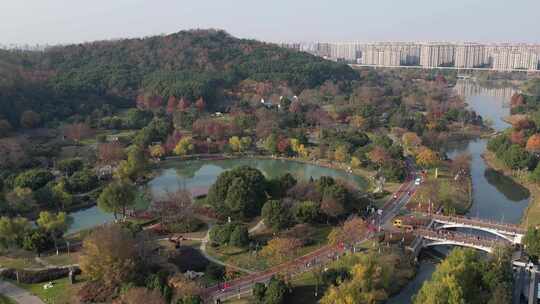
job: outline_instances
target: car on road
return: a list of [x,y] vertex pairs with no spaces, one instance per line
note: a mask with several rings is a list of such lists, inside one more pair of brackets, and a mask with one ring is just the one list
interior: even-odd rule
[[422,181],[423,180],[419,177],[415,179],[415,185],[420,185]]

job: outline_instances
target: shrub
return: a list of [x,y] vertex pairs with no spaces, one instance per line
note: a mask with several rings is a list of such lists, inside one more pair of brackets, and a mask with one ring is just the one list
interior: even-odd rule
[[68,180],[66,186],[67,190],[72,193],[78,193],[87,192],[97,187],[98,183],[98,179],[95,173],[90,170],[86,169],[81,171],[75,172]]
[[24,172],[18,175],[15,179],[15,186],[21,188],[29,188],[33,190],[37,190],[45,185],[55,177],[48,171],[41,169],[32,169]]
[[79,158],[72,158],[70,159],[66,159],[58,162],[57,165],[57,169],[63,172],[68,175],[71,175],[77,171],[81,170],[84,164],[82,160]]

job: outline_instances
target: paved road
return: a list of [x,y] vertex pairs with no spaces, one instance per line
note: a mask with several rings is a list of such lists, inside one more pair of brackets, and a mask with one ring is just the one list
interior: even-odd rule
[[[249,275],[230,282],[225,283],[225,286],[215,286],[211,287],[206,290],[208,298],[219,298],[223,300],[241,294],[247,293],[252,287],[255,282],[264,282],[268,280],[277,273],[284,272],[301,273],[309,270],[316,265],[322,265],[336,258],[340,255],[340,249],[332,246],[325,246],[317,250],[295,260],[260,273],[252,273]],[[408,201],[416,189],[414,182],[415,176],[411,174],[406,181],[395,194],[396,198],[392,198],[384,205],[382,215],[379,221],[382,225],[388,224],[391,220]],[[362,239],[365,240],[371,236],[367,235]],[[204,241],[201,245],[201,251],[203,251]]]
[[46,304],[42,300],[28,292],[28,291],[17,286],[9,282],[5,281],[0,281],[0,293],[10,298],[16,302],[22,304]]

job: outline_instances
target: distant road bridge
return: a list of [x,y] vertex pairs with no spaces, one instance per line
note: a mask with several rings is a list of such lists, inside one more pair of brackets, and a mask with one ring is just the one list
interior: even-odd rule
[[433,223],[439,225],[431,225],[437,229],[465,228],[473,230],[477,230],[487,232],[509,241],[513,244],[522,244],[522,239],[526,232],[526,230],[521,227],[516,225],[499,223],[483,219],[465,217],[461,216],[448,216],[437,214],[423,214],[431,219]]

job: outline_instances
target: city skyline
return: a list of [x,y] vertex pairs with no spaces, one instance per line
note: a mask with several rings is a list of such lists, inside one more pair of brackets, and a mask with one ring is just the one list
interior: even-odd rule
[[348,0],[331,3],[321,0],[300,0],[292,2],[277,0],[270,5],[262,5],[245,0],[238,0],[231,2],[219,2],[203,0],[188,4],[171,0],[160,1],[159,5],[150,1],[136,0],[123,0],[111,1],[97,0],[92,2],[60,0],[33,1],[0,0],[2,7],[0,17],[3,21],[0,25],[0,45],[66,44],[100,40],[149,36],[198,28],[221,28],[235,36],[273,42],[290,41],[358,41],[362,42],[377,41],[460,41],[540,43],[540,30],[536,23],[540,2],[533,0],[522,0],[510,7],[506,0],[462,0],[439,2],[424,0],[400,1],[382,0],[370,3]]
[[331,60],[370,66],[404,67],[441,68],[474,69],[488,69],[500,71],[510,71],[514,70],[527,71],[540,71],[540,44],[514,44],[510,43],[498,44],[488,44],[473,42],[461,43],[439,42],[384,42],[362,43],[329,43],[319,42],[317,43],[282,43],[281,46],[305,52]]

